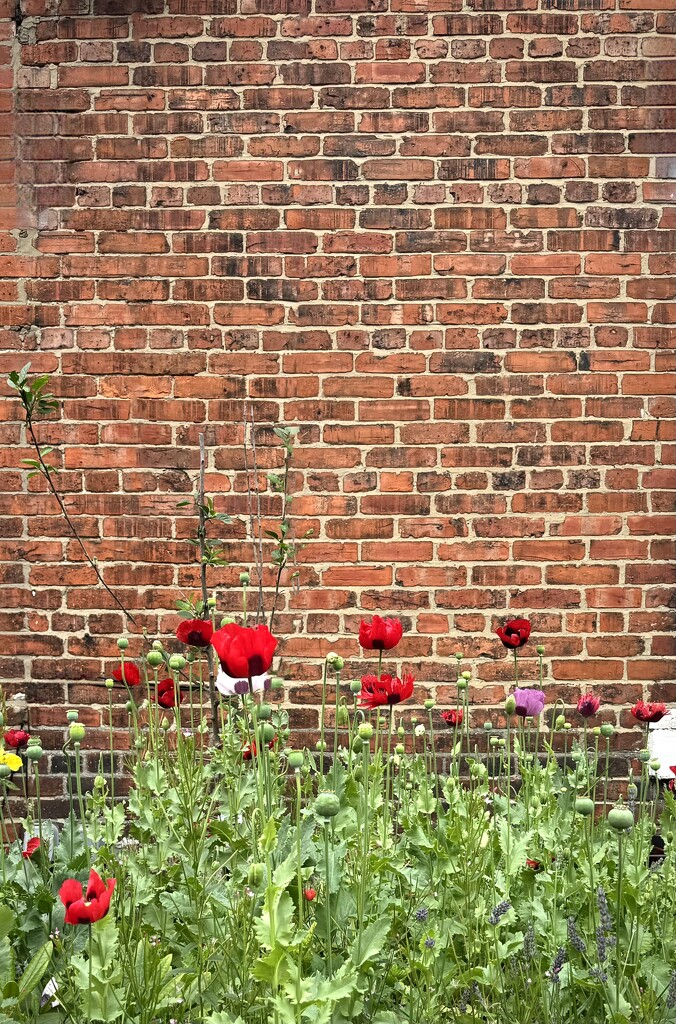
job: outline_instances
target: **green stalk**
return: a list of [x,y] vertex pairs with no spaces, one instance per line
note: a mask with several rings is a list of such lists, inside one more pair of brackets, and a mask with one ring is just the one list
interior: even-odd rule
[[298,910],[299,926],[302,927],[304,918],[303,903],[302,861],[301,854],[301,809],[302,795],[300,770],[295,768],[296,804],[295,812],[296,816],[296,843],[297,865]]
[[618,830],[618,863],[617,886],[616,900],[617,936],[615,974],[615,1012],[619,1012],[619,996],[622,972],[621,967],[621,958],[619,945],[620,939],[621,911],[622,887],[623,863],[622,832]]
[[[88,840],[83,796],[82,791],[80,753],[80,743],[76,741],[74,744],[76,769],[76,783],[81,822],[85,852],[87,867],[88,871],[91,866],[91,859]],[[36,793],[39,808],[39,776],[37,768],[37,763],[35,763]],[[39,829],[41,834],[41,823],[39,823]]]
[[322,695],[321,708],[320,731],[320,784],[324,783],[324,775],[325,723],[327,679],[327,674],[328,666],[326,660],[324,662],[322,678]]
[[340,690],[340,672],[336,671],[334,719],[333,765],[333,787],[335,791],[337,780],[338,743],[338,717]]
[[115,782],[114,759],[114,745],[113,722],[112,689],[108,689],[109,720],[109,745],[110,767],[110,780],[111,802],[111,806],[114,805],[115,797]]
[[326,887],[327,932],[328,932],[327,963],[329,979],[333,976],[332,957],[332,934],[330,868],[329,841],[328,821],[324,821],[324,844]]
[[387,848],[387,842],[389,834],[389,828],[388,824],[390,801],[390,782],[391,760],[391,743],[394,721],[393,705],[389,705],[389,721],[386,756],[385,787],[383,810],[383,853]]

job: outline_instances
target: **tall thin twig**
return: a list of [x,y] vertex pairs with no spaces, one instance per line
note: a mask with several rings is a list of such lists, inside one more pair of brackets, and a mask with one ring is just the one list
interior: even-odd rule
[[259,580],[259,589],[258,594],[259,602],[257,612],[257,621],[264,621],[265,613],[264,604],[263,581],[264,566],[263,543],[262,515],[261,508],[261,494],[258,482],[257,452],[255,434],[254,407],[251,403],[250,408],[251,423],[250,432],[256,499],[256,521],[257,535],[254,544],[255,555],[257,560],[257,569]]
[[[198,528],[198,538],[200,557],[200,574],[202,598],[202,613],[205,618],[208,614],[207,561],[206,552],[207,535],[206,530],[205,482],[206,462],[205,439],[204,434],[200,433],[199,438],[200,460],[198,504],[199,523]],[[214,679],[214,666],[211,646],[207,650],[207,659],[209,675],[209,684],[212,720],[212,733],[215,743],[219,738],[218,704]]]

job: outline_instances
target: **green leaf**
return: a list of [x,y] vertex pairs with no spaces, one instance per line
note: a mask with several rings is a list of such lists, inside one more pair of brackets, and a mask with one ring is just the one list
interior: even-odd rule
[[0,939],[4,938],[10,933],[14,926],[16,921],[16,917],[13,911],[8,907],[4,905],[0,905]]
[[356,967],[360,967],[366,962],[382,950],[384,942],[391,925],[391,920],[386,917],[371,923],[363,932],[358,952],[358,944],[356,939],[352,950],[352,960]]
[[33,991],[40,982],[51,961],[53,950],[53,943],[49,939],[37,952],[33,957],[19,980],[19,1000],[22,1001]]

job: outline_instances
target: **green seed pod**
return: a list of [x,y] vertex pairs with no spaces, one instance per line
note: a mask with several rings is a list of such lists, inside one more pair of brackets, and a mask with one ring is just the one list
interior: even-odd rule
[[111,678],[106,678],[104,682],[105,688],[109,690],[113,689],[115,685],[115,681]]
[[120,637],[117,641],[117,646],[119,650],[123,651],[128,648],[128,641],[125,637]]
[[630,809],[622,805],[618,805],[610,810],[607,817],[608,825],[615,830],[619,832],[629,830],[634,824],[634,817]]
[[152,645],[152,649],[156,651],[162,651],[163,649],[162,642],[158,639],[153,641]]
[[30,736],[27,743],[28,747],[33,746],[41,746],[41,739],[36,735],[32,735],[34,736]]
[[569,722],[565,722],[563,727],[564,731],[569,731],[572,727],[571,723]]
[[405,752],[405,746],[402,744],[397,744],[395,747],[395,752],[399,755],[403,755]]
[[190,649],[186,653],[185,657],[188,664],[192,664],[195,660],[195,654],[194,650]]
[[580,763],[582,759],[582,751],[575,749],[570,753],[571,761],[576,765]]
[[300,750],[291,750],[288,754],[288,763],[291,769],[298,770],[303,766],[304,760],[304,753]]
[[459,691],[466,690],[468,685],[468,681],[461,675],[456,682],[456,686]]
[[565,715],[560,714],[556,717],[555,724],[555,730],[558,731],[562,730],[565,727],[566,723]]
[[594,811],[594,803],[592,799],[588,797],[578,797],[575,802],[575,811],[584,817],[588,817],[592,815]]
[[463,658],[463,654],[460,652],[456,652],[455,654],[455,658],[459,663]]
[[181,656],[177,655],[172,655],[169,659],[169,668],[173,671],[178,671],[184,667],[185,661]]
[[650,761],[651,757],[649,750],[643,749],[638,752],[638,760],[642,763],[647,763]]
[[132,712],[134,706],[133,702],[130,700],[125,703],[125,708],[128,713]]
[[160,727],[163,731],[167,732],[170,727],[170,723],[169,720],[166,716],[164,717],[163,717],[160,723]]
[[461,673],[461,677],[466,680],[469,681],[471,678],[471,672],[467,670]]
[[350,689],[353,694],[357,694],[362,690],[361,682],[357,680],[350,681]]
[[320,752],[326,750],[326,743],[325,741],[317,740],[315,745],[315,749]]
[[492,730],[493,728],[493,723],[490,721],[486,721],[483,726],[484,730],[484,731],[488,732]]
[[247,881],[250,887],[258,887],[264,879],[264,863],[254,863],[249,866],[247,877]]
[[6,779],[10,777],[12,773],[8,765],[4,764],[0,764],[0,779]]
[[42,747],[38,745],[29,746],[26,750],[26,756],[28,760],[33,761],[37,761],[41,759],[44,753]]
[[273,726],[270,722],[264,722],[260,728],[260,733],[264,742],[269,743],[273,741],[275,736],[275,730]]
[[406,732],[404,728],[404,727],[400,725],[397,729],[397,736],[401,739],[405,738]]
[[85,726],[74,721],[70,726],[69,732],[70,740],[74,742],[81,742],[85,737]]
[[4,727],[5,723],[4,713],[0,712],[0,727]]
[[236,620],[231,616],[223,616],[220,624],[222,628],[230,624],[234,624]]
[[498,741],[500,748],[505,748],[506,746],[506,740],[504,737],[500,737]]
[[360,736],[356,736],[353,741],[352,746],[352,751],[357,754],[362,752],[363,748],[363,741]]
[[217,598],[213,596],[207,598],[206,604],[207,608],[212,609],[216,607],[217,603]]
[[627,786],[627,796],[628,800],[633,801],[637,800],[638,794],[638,788],[633,782],[629,782]]
[[246,586],[250,583],[250,576],[248,572],[242,572],[239,576],[239,581],[241,585]]
[[257,714],[259,721],[266,721],[270,719],[272,715],[273,711],[272,707],[268,703],[263,703],[259,706]]
[[649,763],[651,770],[655,772],[659,771],[661,766],[661,762],[657,758],[653,758]]
[[434,708],[435,704],[434,700],[430,699],[426,699],[424,702],[424,706],[426,710],[430,711]]
[[328,819],[334,817],[340,811],[340,801],[336,794],[331,792],[324,792],[319,794],[315,802],[315,812],[321,817]]
[[614,732],[614,726],[610,723],[603,723],[600,728],[601,735],[606,738],[610,738]]
[[489,745],[492,747],[496,747],[499,745],[500,739],[499,737],[495,736],[491,736],[489,740]]
[[357,765],[353,770],[353,774],[354,780],[358,783],[362,781],[363,775],[363,770],[361,765]]
[[148,652],[146,658],[147,662],[151,667],[155,668],[163,664],[164,660],[162,653],[159,650],[155,649]]
[[537,654],[540,655],[544,655],[545,651],[545,649],[544,645],[537,645],[536,650]]
[[599,726],[596,726],[592,728],[591,732],[594,737],[598,737],[601,735],[601,731]]
[[370,740],[373,735],[373,726],[368,722],[362,722],[358,728],[358,733],[359,737],[363,740]]
[[271,682],[271,690],[278,691],[284,688],[284,680],[278,677],[272,677]]
[[516,703],[515,699],[513,695],[509,695],[505,701],[505,711],[507,715],[513,715],[515,711],[516,707]]
[[80,716],[76,710],[68,710],[66,717],[68,722],[76,722]]

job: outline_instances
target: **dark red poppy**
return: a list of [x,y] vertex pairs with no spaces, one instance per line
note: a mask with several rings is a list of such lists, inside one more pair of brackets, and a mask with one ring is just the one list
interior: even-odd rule
[[86,892],[81,883],[74,879],[68,879],[62,885],[59,891],[59,898],[66,908],[64,920],[66,924],[91,924],[105,917],[108,912],[112,896],[116,883],[116,879],[109,879],[104,882],[93,868],[89,876]]
[[113,677],[117,682],[125,682],[130,687],[140,685],[141,681],[141,675],[139,670],[135,663],[124,661],[124,673],[121,665],[111,673]]
[[303,890],[303,894],[306,900],[311,902],[315,899],[317,894],[315,889],[311,887],[308,887]]
[[25,859],[31,859],[39,850],[41,846],[41,840],[37,837],[33,837],[27,841],[26,847],[22,852],[22,857]]
[[577,712],[583,717],[587,718],[592,717],[598,712],[601,702],[598,697],[591,693],[587,693],[582,695],[579,699],[577,705]]
[[178,640],[187,645],[205,649],[209,647],[214,633],[212,624],[209,620],[195,619],[182,621],[176,631],[176,636]]
[[461,725],[463,720],[463,709],[459,708],[453,710],[449,710],[441,712],[441,717],[449,726],[456,727]]
[[[242,756],[244,761],[252,760],[253,757],[257,756],[257,749],[256,742],[254,742],[245,744],[242,748]],[[276,738],[273,738],[267,745],[269,749],[273,749],[276,742]]]
[[675,787],[676,781],[676,766],[669,766],[669,769],[675,777],[669,780],[668,784],[668,788],[673,791]]
[[496,632],[505,647],[512,649],[520,648],[528,641],[531,631],[531,626],[529,620],[525,619],[514,619],[507,622],[504,627],[499,627]]
[[536,859],[528,858],[527,857],[526,862],[526,867],[535,872],[539,871],[542,867],[541,862]]
[[19,748],[27,745],[30,735],[26,730],[13,728],[4,733],[4,738],[5,745],[14,749],[19,749]]
[[211,644],[215,650],[223,670],[227,675],[235,679],[246,679],[264,674],[270,667],[278,641],[263,624],[253,628],[244,627],[231,623],[213,633]]
[[631,709],[632,715],[639,721],[643,723],[655,723],[661,720],[666,715],[668,710],[665,703],[659,702],[646,702],[639,700]]
[[403,635],[403,627],[399,620],[391,618],[382,618],[375,614],[371,621],[361,620],[359,634],[359,643],[362,648],[368,650],[390,650],[397,646]]
[[[166,678],[158,682],[157,689],[157,701],[160,706],[168,709],[176,707],[183,699],[184,695],[180,691],[172,678]],[[178,702],[176,692],[178,689]]]
[[401,678],[385,674],[379,677],[375,675],[366,675],[361,679],[362,687],[359,698],[361,706],[371,709],[386,705],[393,705],[412,697],[414,686],[414,677],[407,673]]

